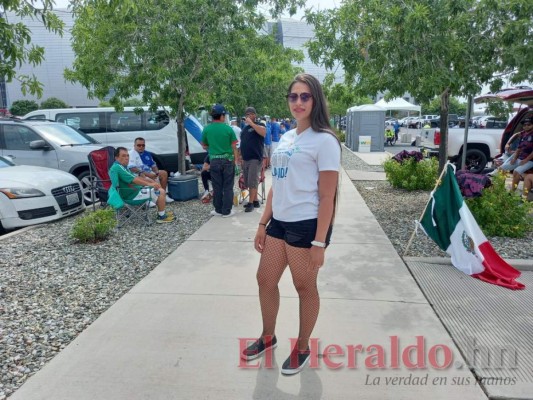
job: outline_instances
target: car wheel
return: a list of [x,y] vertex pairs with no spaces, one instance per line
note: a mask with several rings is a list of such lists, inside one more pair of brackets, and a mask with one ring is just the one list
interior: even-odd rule
[[[81,184],[82,194],[85,204],[88,205],[98,201],[98,194],[96,191],[94,194],[94,199],[91,191],[92,187],[91,177],[89,171],[85,170],[80,173],[77,177]],[[93,180],[95,179],[93,176]]]
[[[478,149],[471,149],[467,150],[466,157],[466,170],[472,173],[480,173],[484,170],[487,163],[487,158],[484,152]],[[458,161],[459,165],[461,162],[461,156]]]

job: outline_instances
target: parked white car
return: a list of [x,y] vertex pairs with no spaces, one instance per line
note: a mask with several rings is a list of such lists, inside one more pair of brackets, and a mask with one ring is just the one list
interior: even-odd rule
[[0,227],[7,230],[56,220],[83,211],[85,207],[80,183],[78,179],[69,173],[50,168],[31,166],[17,166],[8,158],[0,157]]
[[100,143],[89,136],[64,124],[39,120],[33,120],[25,121],[8,119],[0,121],[0,156],[7,157],[18,165],[29,165],[59,169],[76,176],[82,184],[83,193],[86,204],[90,204],[93,200],[91,196],[91,185],[89,171],[88,154],[92,151],[103,147]]

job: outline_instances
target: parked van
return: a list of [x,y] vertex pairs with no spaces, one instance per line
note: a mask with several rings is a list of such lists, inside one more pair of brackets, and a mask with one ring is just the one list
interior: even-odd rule
[[[77,108],[38,110],[30,112],[23,117],[24,120],[46,119],[63,123],[83,132],[104,145],[116,147],[121,146],[131,150],[136,137],[143,137],[146,141],[147,150],[152,153],[159,168],[175,173],[178,169],[178,151],[177,124],[175,120],[169,119],[167,114],[162,109],[151,113],[146,106],[142,115],[134,112],[135,107],[125,107],[123,112],[118,112],[112,107],[104,108]],[[199,164],[203,163],[206,153],[200,144],[201,140],[202,126],[194,116],[190,115],[185,118],[185,128],[187,135],[188,149],[192,164]]]

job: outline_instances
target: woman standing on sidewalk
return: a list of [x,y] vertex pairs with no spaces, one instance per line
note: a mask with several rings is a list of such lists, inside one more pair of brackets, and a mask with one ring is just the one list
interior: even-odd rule
[[318,316],[320,299],[317,288],[318,269],[323,266],[325,249],[330,239],[334,214],[341,150],[340,143],[330,127],[326,100],[319,81],[309,74],[298,74],[290,85],[287,96],[289,108],[297,124],[296,128],[284,134],[272,156],[272,187],[269,192],[265,209],[255,237],[255,249],[262,254],[257,274],[263,325],[261,337],[240,354],[243,359],[250,360],[260,356],[266,349],[276,347],[275,328],[280,299],[278,284],[285,269],[288,264],[299,297],[300,309],[300,319],[298,339],[291,354],[284,363],[281,372],[285,374],[294,374],[299,372],[309,360],[309,340]]

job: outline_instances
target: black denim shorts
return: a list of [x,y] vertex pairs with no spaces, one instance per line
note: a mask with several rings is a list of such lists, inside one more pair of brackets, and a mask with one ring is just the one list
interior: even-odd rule
[[[293,222],[284,222],[272,218],[269,223],[266,229],[267,235],[279,239],[284,240],[288,245],[301,248],[310,248],[312,247],[311,243],[315,238],[317,226],[317,219],[312,219]],[[332,232],[332,226],[330,226],[327,233],[325,242],[328,246],[329,244]]]

